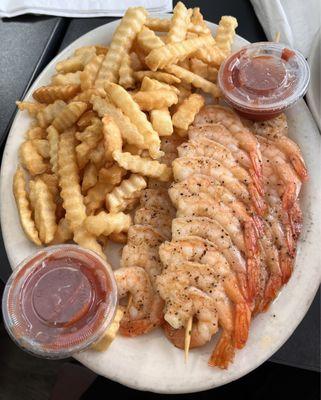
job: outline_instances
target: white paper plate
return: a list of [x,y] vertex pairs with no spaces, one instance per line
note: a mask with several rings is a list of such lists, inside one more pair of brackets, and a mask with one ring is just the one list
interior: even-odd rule
[[[288,113],[290,136],[299,143],[308,166],[311,178],[302,191],[302,205],[305,223],[299,246],[295,270],[290,281],[270,308],[268,312],[259,316],[253,321],[249,340],[245,348],[237,353],[234,362],[227,371],[208,367],[207,362],[216,339],[203,348],[190,351],[188,365],[184,363],[183,352],[169,343],[160,330],[141,337],[131,339],[118,336],[107,352],[99,353],[88,351],[78,354],[75,358],[94,371],[99,374],[133,388],[162,393],[185,393],[205,390],[225,384],[241,377],[257,367],[270,357],[290,336],[306,313],[314,297],[320,281],[320,246],[321,228],[320,207],[321,202],[320,161],[320,136],[316,126],[304,102],[302,101]],[[25,113],[18,112],[11,129],[4,153],[1,171],[1,223],[6,250],[12,267],[16,266],[22,259],[36,251],[36,247],[27,240],[21,228],[11,188],[13,175],[17,165],[18,149],[30,121]],[[69,56],[77,47],[95,44],[105,44],[110,41],[117,22],[113,22],[96,29],[78,39],[54,59],[40,75],[29,91],[26,100],[31,100],[31,94],[37,87],[47,84],[57,62]],[[236,48],[246,44],[245,40],[238,37],[236,41]],[[215,31],[216,25],[209,23],[210,28]]]
[[316,35],[313,42],[311,49],[310,55],[308,61],[310,67],[311,75],[311,79],[309,88],[307,92],[307,98],[310,109],[318,125],[320,131],[321,133],[321,28]]

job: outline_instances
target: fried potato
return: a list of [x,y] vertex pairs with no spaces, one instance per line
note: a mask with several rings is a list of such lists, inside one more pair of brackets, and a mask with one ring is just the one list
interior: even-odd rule
[[110,213],[116,213],[125,210],[129,204],[140,196],[140,191],[147,187],[145,179],[141,176],[136,174],[131,174],[129,178],[122,181],[120,185],[114,188],[111,192],[106,195],[106,207]]
[[86,65],[84,69],[80,75],[81,86],[81,90],[84,91],[86,90],[94,87],[94,83],[97,76],[103,60],[104,59],[104,55],[98,55],[100,56],[95,56],[91,58],[90,62]]
[[99,256],[105,260],[106,260],[106,256],[103,251],[102,247],[98,242],[95,236],[88,232],[86,228],[83,226],[79,226],[75,231],[74,233],[73,240],[82,247],[86,248],[93,251],[99,255]]
[[154,49],[158,48],[164,45],[163,41],[151,30],[148,27],[144,26],[138,34],[137,37],[137,42],[141,49],[147,54]]
[[123,56],[120,66],[119,73],[119,84],[125,88],[130,89],[135,87],[135,79],[133,73],[134,72],[131,66],[131,61],[130,57],[126,52]]
[[189,39],[176,43],[170,43],[158,48],[151,51],[146,58],[145,61],[148,66],[152,71],[156,71],[157,69],[161,69],[167,66],[182,60],[194,53],[199,49],[206,45],[213,45],[214,40],[210,34],[206,36],[202,36],[194,39]]
[[107,238],[116,243],[125,244],[126,244],[128,240],[128,237],[127,232],[122,232],[116,233],[118,232],[113,232]]
[[170,84],[174,84],[179,83],[182,81],[180,79],[175,76],[171,74],[159,71],[136,71],[135,73],[134,71],[134,76],[137,80],[141,81],[142,80],[146,77],[152,78],[165,83]]
[[153,91],[161,89],[164,89],[169,90],[175,92],[178,96],[179,92],[179,91],[175,86],[167,84],[163,82],[161,82],[155,79],[152,79],[146,76],[143,80],[141,84],[141,91]]
[[219,97],[221,94],[221,92],[217,85],[183,68],[176,65],[172,65],[166,68],[167,71],[176,75],[185,82],[190,83],[195,87],[203,90],[204,92],[209,93],[214,97]]
[[196,74],[205,79],[208,79],[208,68],[209,68],[208,64],[207,64],[200,60],[196,58],[191,58],[190,61],[190,70],[195,74]]
[[119,70],[122,58],[125,53],[128,53],[137,34],[141,29],[145,22],[147,13],[145,9],[141,7],[129,7],[126,12],[115,31],[108,51],[103,61],[94,86],[104,88],[106,82],[117,82],[118,78]]
[[124,313],[124,311],[119,307],[118,307],[114,318],[112,322],[100,340],[92,345],[91,344],[91,349],[97,351],[106,351],[111,344],[112,342],[115,338],[119,329],[120,323],[123,317]]
[[170,27],[170,21],[169,19],[151,18],[147,18],[145,22],[145,26],[154,31],[163,32],[168,32]]
[[148,111],[155,109],[167,108],[178,102],[178,98],[176,93],[171,90],[169,91],[165,89],[160,89],[153,91],[140,91],[133,95],[133,98],[139,106],[141,110]]
[[59,222],[53,239],[50,243],[50,245],[52,245],[61,244],[73,239],[73,233],[69,227],[67,220],[65,218],[61,218]]
[[193,12],[191,18],[191,22],[188,27],[189,31],[194,33],[208,35],[206,34],[211,34],[211,32],[204,20],[199,7],[195,7],[194,9],[193,7]]
[[56,71],[59,73],[66,73],[75,72],[81,70],[83,70],[84,66],[96,55],[96,50],[94,46],[90,46],[80,52],[79,51],[73,56],[65,60],[61,61],[56,64]]
[[89,161],[92,155],[91,152],[98,149],[98,144],[103,137],[102,132],[102,124],[99,119],[95,119],[92,124],[88,127],[82,132],[76,132],[76,138],[82,142],[76,146],[76,150],[77,160],[78,165],[82,170]]
[[87,108],[87,104],[83,102],[77,102],[75,101],[70,103],[56,116],[52,122],[52,125],[56,128],[59,133],[63,132],[75,124],[81,115],[85,112]]
[[19,110],[22,111],[28,111],[29,115],[32,116],[36,116],[39,112],[45,108],[45,105],[37,103],[28,102],[24,101],[23,102],[19,101],[16,101],[16,104]]
[[57,157],[58,151],[59,137],[59,133],[56,129],[56,128],[51,125],[47,128],[47,136],[49,147],[49,155],[51,167],[52,172],[56,174],[57,174]]
[[52,103],[59,99],[62,100],[67,101],[73,98],[80,90],[80,85],[66,85],[64,86],[43,86],[37,89],[33,93],[33,98],[41,103]]
[[227,56],[231,51],[231,46],[233,42],[235,35],[235,30],[238,25],[237,19],[233,17],[229,16],[222,16],[218,25],[218,26],[215,37],[216,44]]
[[20,159],[21,163],[28,171],[32,176],[44,173],[48,169],[48,164],[44,161],[43,157],[39,154],[36,148],[31,140],[27,140],[21,144],[19,151]]
[[33,145],[36,149],[39,154],[44,158],[49,158],[49,143],[47,139],[34,139],[32,140],[31,140]]
[[104,99],[97,96],[93,96],[91,101],[93,108],[97,112],[100,117],[104,117],[105,113],[111,116],[119,127],[121,134],[124,140],[131,144],[135,144],[138,148],[144,148],[144,137],[140,133],[137,128],[130,120],[127,115],[124,114],[121,109],[116,107],[112,104]]
[[108,51],[108,46],[96,45],[95,44],[96,53],[98,56],[101,55],[106,55]]
[[168,136],[172,135],[173,131],[173,126],[171,116],[169,111],[168,108],[162,108],[160,109],[155,109],[151,111],[150,116],[151,122],[154,129],[159,135],[160,136]]
[[108,94],[116,106],[120,108],[123,112],[131,121],[137,128],[139,132],[143,135],[144,139],[145,148],[147,148],[152,158],[159,158],[162,154],[159,149],[160,147],[160,140],[158,134],[153,129],[145,114],[141,111],[138,105],[132,98],[128,92],[120,86],[112,83],[107,83],[105,88]]
[[131,68],[132,66],[133,71],[137,71],[142,70],[144,66],[140,60],[140,59],[137,54],[133,51],[130,54]]
[[226,57],[224,52],[216,45],[214,40],[213,38],[213,43],[209,45],[207,45],[197,50],[194,54],[195,57],[199,59],[208,64],[212,65],[216,67],[219,67]]
[[191,14],[182,2],[178,2],[173,10],[173,15],[170,21],[170,25],[169,30],[167,36],[167,43],[174,43],[183,41],[186,37],[186,33],[190,22]]
[[123,152],[128,152],[134,155],[141,155],[143,151],[143,150],[136,146],[132,144],[126,143],[123,147]]
[[15,199],[19,214],[21,225],[27,237],[35,244],[39,246],[42,245],[34,222],[32,218],[32,213],[29,200],[28,195],[26,188],[26,178],[23,169],[20,167],[18,167],[14,176],[13,181],[13,191]]
[[103,166],[106,162],[105,156],[105,152],[104,143],[102,139],[97,145],[96,148],[92,149],[89,154],[89,160],[94,163],[96,167],[98,170],[103,167]]
[[132,222],[130,215],[125,214],[121,212],[112,214],[102,211],[95,216],[90,216],[86,218],[85,225],[86,229],[94,235],[97,236],[103,235],[107,236],[114,232],[118,233],[123,231],[127,232]]
[[80,85],[81,83],[81,71],[78,71],[73,73],[59,74],[53,76],[51,81],[52,85],[62,86],[69,85]]
[[105,151],[105,157],[108,162],[113,160],[112,154],[114,150],[122,151],[122,143],[123,145],[121,134],[119,129],[113,118],[107,114],[102,118],[103,128],[104,143]]
[[42,128],[38,126],[37,126],[29,129],[28,130],[26,133],[26,138],[31,140],[36,139],[45,139],[46,137],[46,131]]
[[85,102],[89,103],[92,97],[92,96],[96,96],[105,97],[105,91],[101,88],[89,88],[80,93],[72,99],[74,100],[72,101],[79,102],[77,101]]
[[124,153],[116,151],[112,155],[119,165],[125,169],[138,174],[149,177],[157,178],[162,181],[169,181],[172,175],[172,170],[166,164],[162,164],[155,160],[146,159],[139,156],[128,153]]
[[58,114],[62,112],[65,108],[68,105],[62,100],[57,100],[53,103],[48,105],[39,112],[36,117],[40,126],[40,127],[45,128],[49,126]]
[[120,167],[117,163],[113,163],[113,164],[109,166],[109,165],[104,167],[99,170],[98,175],[99,182],[100,182],[113,185],[117,185],[121,182],[122,178],[126,173],[127,171]]
[[35,179],[36,180],[40,179],[46,184],[54,199],[55,201],[59,193],[59,185],[58,178],[57,176],[53,174],[44,173],[42,174],[37,176]]
[[42,242],[47,244],[52,241],[57,228],[56,219],[56,204],[52,195],[49,189],[42,179],[37,179],[37,180],[29,182],[30,194],[31,203],[33,207],[34,217],[36,227],[39,233],[39,237]]
[[172,117],[172,121],[174,126],[184,132],[184,136],[187,135],[187,130],[190,124],[192,124],[196,115],[204,105],[205,103],[204,97],[200,95],[195,93],[192,94],[186,99],[183,102],[178,108],[174,115]]
[[99,209],[103,207],[107,193],[111,191],[113,189],[114,185],[103,182],[98,181],[93,187],[89,189],[85,198],[84,199],[84,203],[85,203],[88,215],[91,215]]
[[81,116],[77,122],[77,126],[81,129],[85,128],[89,126],[94,122],[92,121],[98,118],[98,114],[94,111],[92,110],[88,110]]
[[95,165],[91,162],[86,165],[86,166],[84,170],[82,182],[82,192],[85,193],[91,188],[96,185],[98,178],[97,169]]

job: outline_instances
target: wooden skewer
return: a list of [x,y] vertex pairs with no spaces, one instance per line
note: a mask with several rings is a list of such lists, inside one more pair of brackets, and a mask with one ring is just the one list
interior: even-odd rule
[[126,308],[126,313],[128,312],[131,305],[132,304],[132,300],[133,298],[131,294],[129,294],[128,298],[128,302]]
[[186,364],[188,360],[189,348],[190,348],[191,334],[192,329],[193,317],[190,317],[188,320],[185,331],[185,341],[184,345],[185,355],[185,362]]
[[279,43],[280,39],[280,32],[278,31],[275,36],[274,42]]

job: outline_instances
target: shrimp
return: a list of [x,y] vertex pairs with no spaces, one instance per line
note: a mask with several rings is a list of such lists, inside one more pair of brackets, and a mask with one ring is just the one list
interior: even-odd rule
[[257,188],[253,180],[248,171],[238,165],[230,151],[218,143],[206,138],[200,138],[196,141],[190,140],[189,142],[182,144],[178,149],[179,157],[202,156],[212,158],[222,163],[222,165],[231,171],[236,178],[247,186],[252,198],[259,199],[255,204],[259,206],[257,211],[260,215],[264,215],[266,208],[265,202],[261,192]]
[[[200,156],[201,157],[182,157],[175,159],[172,165],[174,177],[176,181],[181,181],[187,178],[191,175],[198,174],[206,175],[216,179],[220,184],[224,186],[228,189],[233,193],[240,188],[240,183],[245,183],[239,181],[233,174],[230,170],[225,167],[219,162],[214,159]],[[253,198],[252,200],[255,206],[255,209],[260,210],[265,206],[262,203],[262,197],[258,196]]]
[[225,107],[215,105],[217,106],[208,106],[203,108],[195,118],[193,125],[198,126],[206,124],[220,123],[228,129],[235,137],[239,142],[239,146],[245,150],[249,155],[254,171],[260,180],[262,177],[262,159],[259,145],[254,134],[246,128],[243,125],[239,117],[231,110]]
[[143,190],[141,194],[140,201],[141,206],[147,208],[153,209],[157,209],[164,212],[173,217],[175,216],[175,210],[168,196],[167,190],[165,188],[161,188],[153,189],[149,188]]
[[159,210],[155,208],[150,208],[142,207],[137,209],[135,213],[134,220],[134,224],[143,225],[148,225],[154,228],[159,233],[167,239],[171,239],[171,226],[172,218],[166,212]]
[[129,307],[121,321],[120,328],[120,333],[126,336],[137,336],[146,333],[159,326],[163,323],[163,318],[162,314],[163,302],[159,296],[156,296],[148,275],[144,269],[136,266],[126,268],[121,268],[115,271],[114,273],[118,289],[119,297],[123,298],[130,294],[132,299]]
[[264,163],[271,165],[275,173],[279,179],[281,179],[285,187],[283,191],[282,200],[284,209],[288,211],[294,204],[298,197],[301,187],[301,182],[296,173],[291,166],[287,161],[283,153],[272,143],[266,139],[261,137],[258,137],[259,142],[261,147]]
[[296,172],[300,178],[302,182],[308,180],[308,173],[307,168],[300,149],[298,145],[292,140],[286,136],[287,130],[287,123],[285,115],[281,114],[282,115],[270,121],[257,122],[253,124],[253,129],[256,134],[264,137],[274,143],[275,146],[287,156]]
[[197,142],[205,138],[223,146],[224,148],[229,150],[237,164],[238,164],[248,171],[258,191],[263,197],[264,191],[262,183],[262,177],[259,178],[256,173],[252,166],[251,160],[247,152],[243,150],[240,146],[238,141],[223,125],[219,124],[211,124],[209,125],[204,125],[197,127],[190,127],[188,132],[190,140],[196,141]]

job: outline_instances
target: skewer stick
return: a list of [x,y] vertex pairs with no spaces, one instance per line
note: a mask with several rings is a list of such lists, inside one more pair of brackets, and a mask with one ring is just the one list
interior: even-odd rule
[[185,355],[185,362],[186,364],[188,360],[189,348],[190,348],[191,334],[192,329],[193,317],[190,317],[187,322],[186,328],[185,331],[185,341],[184,345]]
[[280,32],[278,31],[275,36],[274,42],[279,43],[280,39]]
[[129,294],[128,298],[128,302],[126,308],[126,313],[128,312],[130,307],[132,303],[133,298],[132,295],[133,294]]

